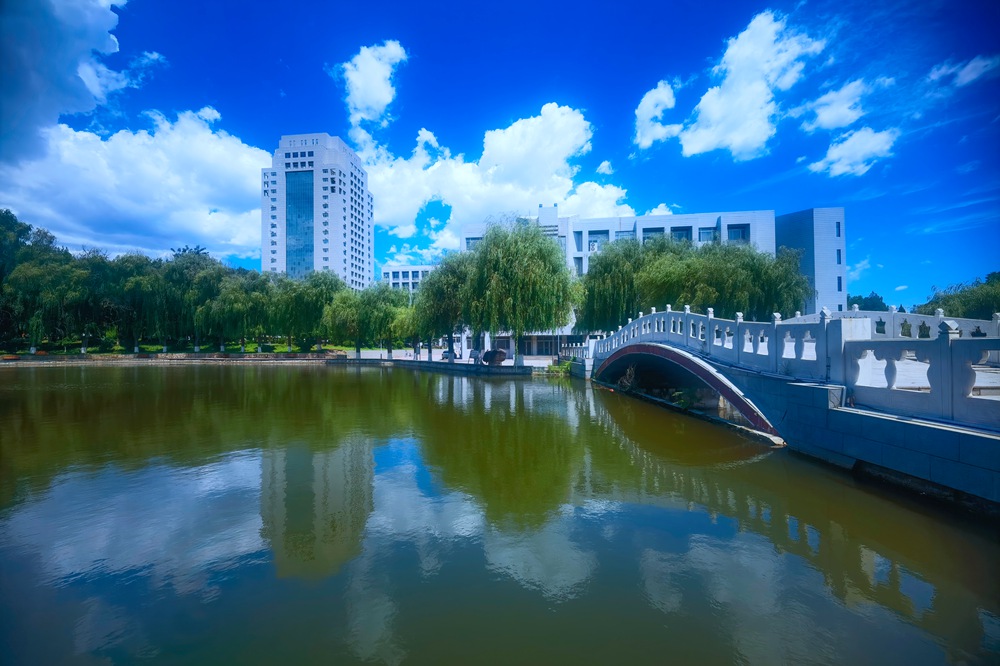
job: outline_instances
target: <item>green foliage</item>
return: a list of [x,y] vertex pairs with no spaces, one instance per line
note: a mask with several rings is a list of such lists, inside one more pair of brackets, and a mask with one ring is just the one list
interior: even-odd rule
[[568,324],[572,300],[572,283],[561,249],[555,240],[545,235],[536,224],[518,220],[512,224],[497,224],[490,227],[474,251],[474,260],[465,295],[469,323],[478,330],[511,332],[517,342],[525,332],[547,330]]
[[424,278],[417,293],[415,305],[417,319],[414,323],[415,335],[422,335],[430,337],[444,335],[448,337],[448,349],[452,348],[453,333],[465,325],[467,317],[466,289],[476,261],[476,256],[473,252],[447,255],[440,263],[437,268]]
[[622,239],[605,245],[599,254],[591,256],[588,272],[581,280],[582,298],[577,317],[577,329],[581,331],[614,330],[642,309],[643,305],[636,277],[649,262],[660,257],[681,258],[691,253],[692,247],[690,243],[678,243],[659,238],[641,244],[636,239]]
[[922,314],[933,314],[936,309],[942,309],[947,316],[953,317],[991,320],[994,313],[1000,312],[1000,272],[990,272],[984,280],[977,279],[972,282],[953,285],[941,291],[936,290],[927,303],[916,307],[915,311]]
[[288,351],[292,351],[292,343],[296,336],[315,338],[319,336],[323,325],[323,312],[325,307],[334,301],[336,294],[347,287],[340,278],[328,272],[312,272],[303,280],[294,280],[283,275],[276,279],[274,296],[272,300],[272,324],[285,335],[288,341]]
[[689,242],[678,242],[658,237],[642,244],[633,239],[618,240],[605,246],[600,253],[591,257],[589,271],[582,279],[583,295],[576,329],[583,331],[599,330],[612,331],[639,312],[669,304],[677,309],[690,304],[697,312],[712,307],[717,317],[734,318],[736,312],[743,312],[746,319],[767,321],[775,311],[788,314],[801,309],[811,292],[807,279],[799,272],[799,255],[783,247],[775,257],[747,245],[712,243],[696,247]]
[[360,353],[363,335],[360,320],[361,301],[359,293],[352,290],[343,290],[336,293],[332,301],[324,307],[322,317],[323,330],[330,338],[340,341],[350,341],[354,343],[356,351]]
[[668,250],[643,266],[637,278],[641,302],[646,306],[668,303],[677,308],[687,305],[700,312],[712,306],[717,317],[732,319],[740,311],[747,320],[768,321],[773,313],[790,313],[801,309],[811,290],[807,279],[799,272],[799,256],[797,252],[782,247],[775,258],[748,245],[714,243],[684,250]]
[[850,308],[854,305],[858,305],[860,310],[871,311],[888,311],[888,306],[880,295],[873,291],[866,297],[858,295],[848,295],[847,307]]
[[433,336],[450,334],[462,326],[465,313],[465,289],[474,267],[475,257],[474,253],[458,253],[444,257],[438,266],[423,279],[416,296],[415,304],[417,315],[421,323],[421,332]]
[[399,311],[407,306],[408,295],[399,289],[394,289],[388,284],[384,282],[377,282],[364,289],[360,294],[359,327],[365,339],[376,341],[384,341],[388,349],[391,353],[394,336],[393,325],[399,315]]
[[317,272],[300,281],[224,266],[200,246],[175,248],[169,260],[151,259],[143,254],[124,254],[110,261],[103,251],[89,250],[75,257],[57,244],[52,233],[19,222],[10,210],[0,210],[0,345],[13,350],[48,341],[49,346],[68,346],[68,341],[93,342],[102,349],[142,349],[143,340],[157,340],[159,348],[188,349],[198,345],[205,335],[215,340],[222,349],[229,340],[238,339],[242,347],[248,338],[260,339],[269,332],[305,338],[308,348],[322,329],[324,308],[346,286],[334,273]]

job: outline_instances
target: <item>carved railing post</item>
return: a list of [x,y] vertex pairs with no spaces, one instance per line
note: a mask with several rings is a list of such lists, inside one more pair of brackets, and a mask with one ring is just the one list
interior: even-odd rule
[[691,347],[691,343],[690,336],[691,338],[690,315],[690,305],[684,305],[684,338],[683,342],[684,346],[689,348]]
[[820,312],[820,325],[815,343],[815,352],[817,364],[819,363],[823,373],[824,380],[829,382],[830,378],[831,361],[828,343],[828,325],[832,314],[828,308],[823,307]]
[[742,365],[742,361],[741,361],[743,349],[745,342],[743,323],[743,312],[737,312],[735,316],[735,322],[734,341],[736,365]]
[[[936,340],[916,347],[916,359],[928,363],[927,377],[929,382],[931,395],[937,405],[939,415],[948,419],[953,419],[955,384],[964,382],[965,378],[957,382],[954,373],[952,358],[953,341],[958,339],[959,331],[956,322],[950,320],[942,320],[938,326],[939,333]],[[967,370],[972,373],[972,380],[974,383],[974,372],[971,367]]]
[[784,342],[783,337],[779,338],[778,328],[781,321],[781,317],[780,313],[772,313],[771,335],[768,344],[769,346],[770,368],[771,373],[777,373],[779,368],[779,363],[783,353]]
[[713,349],[715,342],[715,333],[714,308],[707,308],[707,325],[705,345],[707,355],[712,356]]

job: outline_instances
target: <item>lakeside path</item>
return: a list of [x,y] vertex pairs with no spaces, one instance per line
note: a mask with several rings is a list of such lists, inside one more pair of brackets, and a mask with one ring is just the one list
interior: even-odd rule
[[[138,356],[134,354],[81,354],[38,356],[19,355],[17,360],[0,360],[0,367],[44,367],[62,365],[136,365],[211,364],[323,364],[335,357],[330,353],[289,353],[281,352],[260,354],[250,353],[244,354],[238,353],[222,354],[218,352],[202,352],[198,353],[154,353]],[[525,365],[534,368],[546,368],[555,360],[549,356],[526,356]],[[361,360],[385,360],[388,353],[384,350],[361,350]],[[406,350],[393,350],[393,361],[415,361],[411,352],[408,356]],[[432,353],[432,362],[445,363],[441,356],[443,350],[435,349]],[[455,360],[454,365],[471,365],[470,359]],[[501,367],[513,367],[512,361],[508,359]],[[418,360],[426,362],[426,353],[422,353]],[[348,359],[354,359],[354,352],[348,352]]]

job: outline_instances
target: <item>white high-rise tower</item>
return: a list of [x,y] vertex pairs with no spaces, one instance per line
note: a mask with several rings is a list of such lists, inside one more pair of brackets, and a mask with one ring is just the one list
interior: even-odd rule
[[367,175],[358,156],[338,137],[318,133],[282,136],[270,168],[262,169],[262,272],[283,272],[294,278],[302,278],[311,271],[334,271],[353,289],[362,289],[373,281],[373,201],[367,187]]

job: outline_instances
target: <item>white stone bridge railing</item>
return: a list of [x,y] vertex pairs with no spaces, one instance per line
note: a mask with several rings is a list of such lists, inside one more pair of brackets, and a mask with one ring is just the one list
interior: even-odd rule
[[[827,312],[829,319],[866,318],[872,321],[872,339],[924,338],[936,337],[941,322],[946,319],[943,310],[937,309],[933,315],[899,312],[895,306],[891,306],[888,311],[861,311],[856,304],[848,311]],[[1000,337],[1000,314],[994,314],[992,321],[948,317],[947,319],[957,325],[961,337]],[[786,321],[787,323],[810,322],[819,322],[821,314],[800,315],[796,312],[796,316]]]
[[[684,349],[721,364],[801,380],[829,382],[847,386],[849,399],[855,404],[898,414],[954,421],[1000,429],[1000,373],[988,373],[981,367],[982,381],[988,386],[973,395],[978,380],[975,367],[1000,355],[1000,313],[990,321],[946,319],[940,311],[933,316],[886,312],[828,312],[783,321],[777,313],[770,322],[745,321],[739,312],[735,320],[715,318],[711,307],[705,315],[692,313],[687,305],[683,311],[673,311],[669,305],[664,312],[641,313],[607,338],[589,342],[595,367],[620,348],[640,342],[665,344]],[[905,381],[898,381],[901,369]]]

